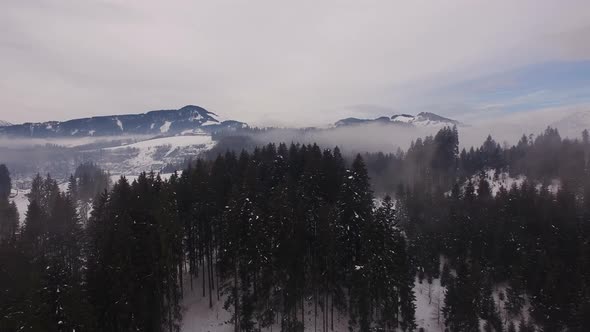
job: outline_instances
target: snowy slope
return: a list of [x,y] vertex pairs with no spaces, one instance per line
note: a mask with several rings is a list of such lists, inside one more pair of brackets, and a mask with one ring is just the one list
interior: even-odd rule
[[101,151],[108,153],[110,157],[103,160],[100,165],[114,174],[119,174],[136,175],[142,172],[154,170],[158,171],[167,164],[181,162],[186,158],[194,158],[203,152],[212,148],[215,144],[210,135],[195,135],[175,136],[158,138],[141,141],[136,143],[103,149]]
[[12,124],[6,121],[2,120],[0,120],[0,127],[2,127],[11,126]]

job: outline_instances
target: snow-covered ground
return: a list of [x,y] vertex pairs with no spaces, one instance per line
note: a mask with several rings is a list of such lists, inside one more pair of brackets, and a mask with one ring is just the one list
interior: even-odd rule
[[100,165],[114,174],[121,174],[136,175],[142,172],[154,170],[158,171],[168,163],[181,162],[184,158],[197,157],[203,152],[212,148],[215,144],[210,135],[186,135],[182,136],[175,136],[150,139],[131,144],[108,148],[101,150],[107,152],[114,156],[113,161],[106,161]]
[[[202,289],[202,279],[198,278],[193,280],[193,290],[190,289],[190,281],[189,277],[185,277],[184,284],[184,296],[181,304],[183,317],[180,326],[180,332],[233,332],[232,314],[223,308],[224,303],[227,297],[222,295],[218,301],[215,293],[212,294],[213,304],[211,308],[209,306],[209,299],[208,292],[203,298]],[[322,330],[322,311],[319,305],[317,317],[315,314],[315,308],[313,303],[305,303],[305,317],[304,332],[317,332]],[[348,331],[348,318],[334,311],[334,331]],[[261,328],[261,331],[281,331],[280,323],[278,323],[266,328]],[[208,283],[206,287],[208,290]]]
[[[182,303],[183,317],[180,332],[233,332],[233,326],[230,313],[223,308],[224,296],[218,301],[214,293],[212,308],[209,308],[209,296],[202,297],[201,279],[193,280],[194,287],[191,292],[188,281],[185,279],[185,293]],[[434,279],[431,285],[425,280],[420,284],[416,278],[414,290],[416,298],[416,322],[418,328],[422,328],[427,332],[444,331],[444,319],[442,315],[442,309],[444,305],[445,288],[440,285],[440,279]],[[306,319],[305,326],[305,332],[320,331],[322,325],[321,316],[322,318],[321,308],[318,308],[318,315],[316,320],[313,303],[306,304],[305,314]],[[348,318],[335,312],[335,322],[334,331],[348,331]],[[271,328],[262,329],[262,331],[281,331],[278,323]]]
[[216,290],[213,296],[213,307],[209,307],[209,296],[202,297],[202,279],[198,278],[193,280],[193,288],[191,291],[190,281],[190,277],[186,276],[184,282],[184,293],[181,305],[183,318],[180,325],[180,332],[233,332],[233,326],[230,322],[231,318],[231,313],[225,310],[223,307],[226,297],[223,296],[217,301]]
[[430,284],[424,279],[421,284],[416,277],[414,289],[414,293],[416,297],[416,319],[417,327],[429,332],[438,331],[445,331],[444,318],[442,314],[442,309],[444,306],[444,301],[446,288],[440,285],[440,279],[434,279],[432,283]]
[[141,141],[136,143],[115,147],[104,149],[107,150],[114,150],[126,148],[151,149],[155,147],[164,146],[169,146],[171,151],[177,148],[198,145],[209,145],[213,144],[213,142],[210,135],[187,135],[185,136],[174,136],[150,139]]
[[14,202],[16,206],[19,213],[20,223],[21,223],[21,225],[25,218],[25,214],[27,210],[29,201],[27,195],[30,191],[29,189],[24,189],[26,190],[13,190],[10,200],[10,201]]

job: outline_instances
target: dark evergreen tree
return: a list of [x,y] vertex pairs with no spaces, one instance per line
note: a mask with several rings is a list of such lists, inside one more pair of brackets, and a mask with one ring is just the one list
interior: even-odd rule
[[446,326],[453,331],[477,331],[479,326],[477,310],[478,296],[477,288],[467,264],[463,263],[459,266],[458,275],[449,284],[445,298],[443,312],[445,319]]
[[8,169],[5,164],[0,164],[0,199],[5,198],[7,198],[10,194],[12,186],[12,184],[10,176]]

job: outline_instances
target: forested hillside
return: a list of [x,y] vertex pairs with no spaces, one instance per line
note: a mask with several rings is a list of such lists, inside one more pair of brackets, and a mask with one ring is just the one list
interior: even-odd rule
[[[323,150],[316,145],[268,145],[249,152],[226,152],[211,160],[199,160],[166,181],[155,174],[144,174],[131,183],[123,177],[108,190],[105,173],[89,163],[72,176],[68,193],[61,193],[51,176],[35,178],[24,223],[20,226],[15,206],[9,203],[10,181],[7,169],[0,167],[0,331],[178,331],[182,315],[180,303],[187,290],[197,290],[210,304],[223,300],[235,332],[277,329],[285,331],[333,331],[335,315],[346,316],[351,331],[410,331],[417,330],[415,280],[431,285],[435,278],[444,291],[439,310],[441,325],[451,331],[585,331],[590,329],[590,181],[588,162],[590,144],[586,131],[581,140],[562,139],[554,128],[536,137],[524,137],[516,146],[501,146],[490,137],[481,147],[459,152],[459,136],[454,128],[443,128],[437,135],[415,142],[409,150],[394,155],[368,154],[346,161],[338,149]],[[526,176],[526,180],[493,192],[488,173]],[[82,224],[81,207],[97,190],[90,219]],[[548,190],[547,183],[556,179],[561,185],[554,191]],[[314,316],[314,327],[305,326],[309,314]]]
[[[268,146],[251,153],[227,154],[210,163],[199,161],[180,175],[164,181],[152,174],[145,174],[132,184],[123,178],[95,201],[89,224],[84,232],[76,212],[74,191],[59,193],[56,183],[49,177],[33,188],[25,222],[18,238],[8,237],[3,246],[9,266],[5,273],[7,289],[2,301],[3,316],[2,327],[8,329],[142,331],[177,330],[180,313],[179,303],[184,288],[202,287],[203,294],[211,299],[227,294],[227,307],[232,313],[236,330],[249,331],[278,323],[286,331],[302,330],[304,302],[312,302],[324,331],[332,326],[335,311],[346,312],[351,316],[351,325],[366,331],[370,326],[414,328],[413,280],[404,238],[396,223],[392,199],[375,209],[365,166],[360,156],[348,169],[337,149],[321,151],[318,146]],[[202,285],[181,283],[184,272],[201,279]]]

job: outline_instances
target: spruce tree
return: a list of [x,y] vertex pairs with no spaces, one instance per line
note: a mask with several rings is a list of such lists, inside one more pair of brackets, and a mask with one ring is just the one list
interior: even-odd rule
[[0,164],[0,199],[7,198],[10,194],[12,186],[12,182],[10,176],[7,166],[4,164]]

